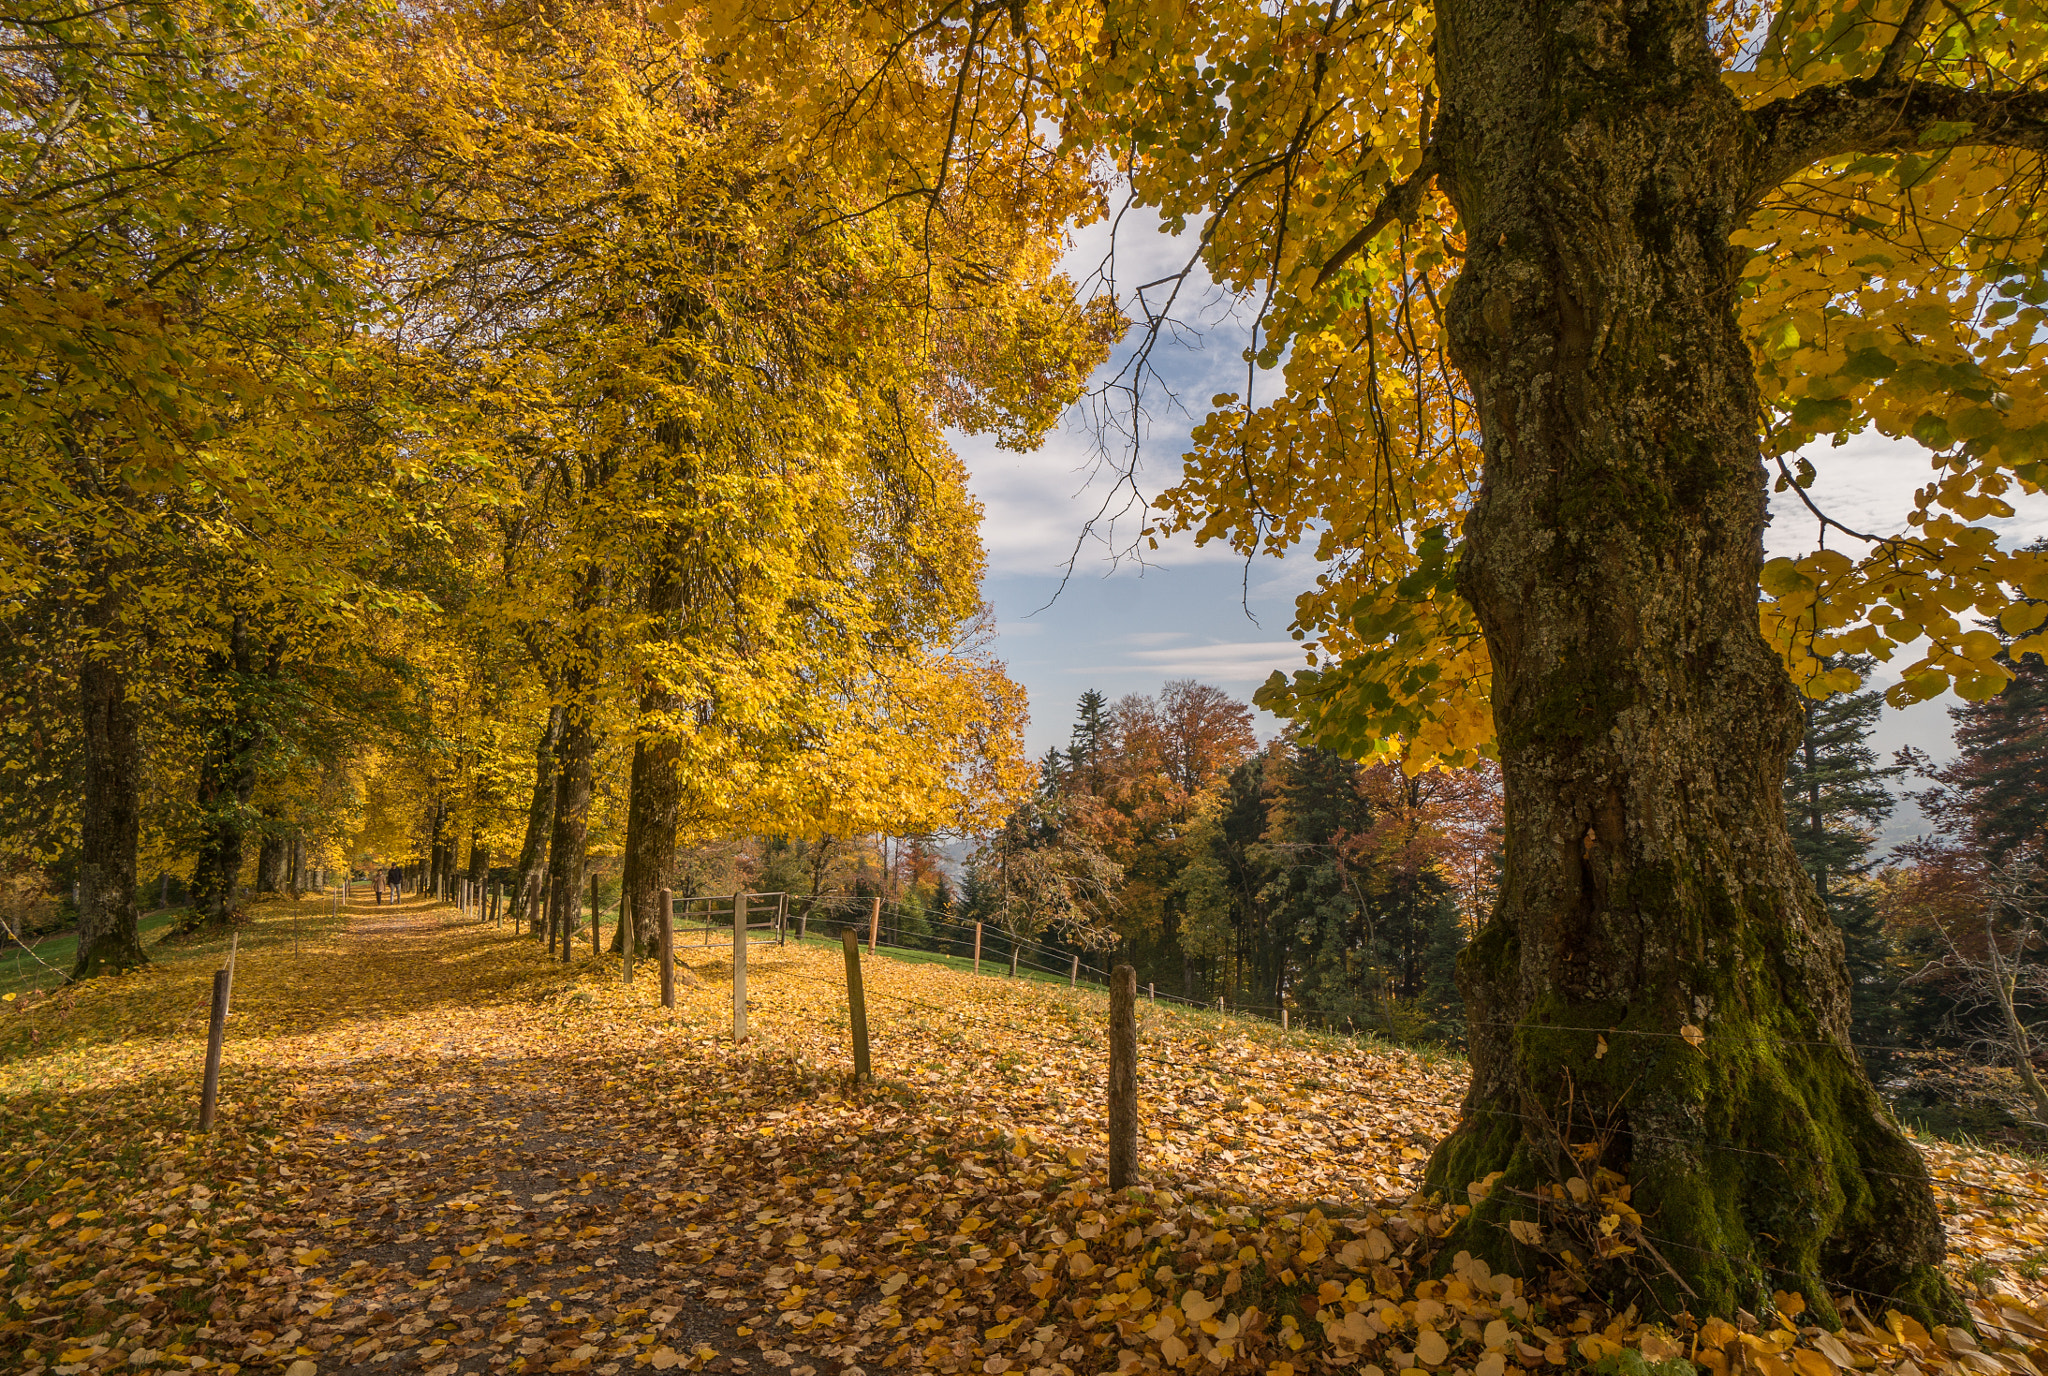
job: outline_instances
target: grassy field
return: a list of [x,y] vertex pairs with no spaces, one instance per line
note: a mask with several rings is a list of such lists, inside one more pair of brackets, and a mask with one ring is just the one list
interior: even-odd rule
[[[52,989],[67,978],[76,953],[77,940],[75,931],[63,931],[30,938],[26,942],[10,941],[0,948],[0,993],[23,993],[33,989]],[[137,925],[144,945],[147,950],[186,914],[187,909],[175,908],[159,910],[141,917]]]

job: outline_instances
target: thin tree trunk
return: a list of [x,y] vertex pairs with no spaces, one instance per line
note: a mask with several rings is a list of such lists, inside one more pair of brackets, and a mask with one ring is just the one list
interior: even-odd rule
[[1599,1165],[1618,1172],[1670,1272],[1635,1255],[1596,1268],[1600,1290],[1648,1292],[1663,1311],[1726,1313],[1796,1290],[1825,1322],[1842,1285],[1884,1295],[1926,1320],[1960,1314],[1940,1271],[1943,1235],[1922,1159],[1892,1124],[1848,1040],[1849,993],[1840,938],[1789,844],[1781,783],[1800,720],[1793,687],[1758,630],[1756,591],[1766,510],[1753,363],[1733,312],[1746,252],[1730,245],[1747,212],[1744,113],[1722,80],[1696,7],[1604,5],[1567,29],[1527,0],[1447,0],[1437,7],[1440,183],[1458,209],[1470,248],[1447,306],[1453,356],[1475,393],[1487,461],[1457,580],[1484,628],[1506,799],[1506,866],[1491,922],[1459,959],[1473,1069],[1461,1125],[1434,1153],[1426,1183],[1458,1203],[1494,1170],[1506,1173],[1442,1244],[1523,1272],[1544,1264],[1506,1226],[1530,1218],[1569,1240],[1570,1214],[1530,1200]]
[[557,752],[566,716],[565,708],[558,703],[550,707],[547,722],[535,748],[535,778],[524,839],[515,870],[510,916],[515,924],[524,920],[530,927],[529,935],[539,939],[542,935],[541,897],[545,884],[547,846],[553,830],[556,792]]

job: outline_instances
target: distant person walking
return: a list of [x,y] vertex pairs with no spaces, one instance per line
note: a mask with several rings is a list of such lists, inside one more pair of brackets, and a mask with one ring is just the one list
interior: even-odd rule
[[384,902],[385,878],[384,871],[373,871],[371,878],[374,894],[374,904],[381,906]]
[[394,905],[400,901],[403,877],[401,869],[394,865],[388,872],[388,881],[392,891]]

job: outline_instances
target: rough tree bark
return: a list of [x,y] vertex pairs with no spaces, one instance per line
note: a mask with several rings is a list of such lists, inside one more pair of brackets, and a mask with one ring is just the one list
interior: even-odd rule
[[557,752],[557,785],[553,831],[549,846],[549,930],[563,942],[564,960],[570,955],[571,935],[579,917],[583,890],[588,822],[592,793],[592,767],[596,741],[587,706],[575,698],[582,685],[582,673],[574,668],[565,677],[565,688],[571,695]]
[[201,765],[196,798],[205,819],[195,860],[191,887],[193,909],[206,923],[218,924],[229,920],[243,867],[248,805],[256,787],[259,730],[248,698],[254,671],[253,653],[246,616],[237,613],[232,620],[226,649],[209,657],[213,677],[228,684],[229,705],[214,724],[209,748]]
[[1448,306],[1454,358],[1476,393],[1487,462],[1458,577],[1486,632],[1506,798],[1506,866],[1494,915],[1459,964],[1470,1024],[1473,1075],[1460,1126],[1433,1155],[1428,1183],[1463,1204],[1469,1183],[1506,1172],[1444,1247],[1540,1266],[1505,1226],[1526,1217],[1586,1257],[1565,1210],[1532,1198],[1580,1173],[1566,1143],[1621,1174],[1667,1268],[1638,1254],[1606,1273],[1669,1307],[1725,1313],[1795,1289],[1824,1317],[1831,1284],[1881,1293],[1926,1319],[1959,1312],[1939,1272],[1943,1236],[1922,1160],[1892,1124],[1848,1042],[1849,996],[1841,944],[1789,842],[1780,783],[1801,722],[1794,689],[1758,631],[1756,593],[1766,509],[1752,360],[1733,313],[1741,254],[1729,244],[1758,189],[1756,128],[1720,78],[1700,4],[1603,0],[1560,8],[1516,0],[1442,0],[1436,41],[1442,100],[1433,164],[1464,225],[1469,252]]
[[428,814],[428,831],[429,875],[427,883],[428,890],[434,897],[445,897],[449,890],[448,880],[452,874],[452,842],[447,833],[448,805],[444,800],[436,799]]
[[279,818],[274,809],[266,809],[257,865],[257,892],[262,893],[276,893],[282,891],[287,882],[290,856],[290,838],[279,829]]
[[[685,707],[684,698],[656,673],[648,674],[641,696],[638,715],[640,731],[631,768],[623,901],[630,905],[637,955],[657,954],[658,895],[674,865],[678,817],[683,791],[680,742],[661,726],[666,718]],[[651,620],[673,618],[682,608],[682,584],[671,558],[652,574],[643,601]],[[612,952],[623,953],[625,923],[614,929]]]
[[550,708],[547,722],[535,748],[535,777],[525,834],[516,866],[509,916],[515,924],[523,920],[532,924],[534,937],[539,937],[537,911],[544,887],[548,839],[552,835],[556,792],[556,751],[562,735],[566,712],[559,702]]
[[120,618],[119,568],[102,564],[95,569],[95,595],[82,614],[89,633],[80,669],[79,687],[84,766],[81,824],[78,937],[71,977],[77,980],[141,966],[147,962],[139,939],[135,890],[140,808],[139,783],[142,760],[137,707],[129,698],[127,678],[115,637]]

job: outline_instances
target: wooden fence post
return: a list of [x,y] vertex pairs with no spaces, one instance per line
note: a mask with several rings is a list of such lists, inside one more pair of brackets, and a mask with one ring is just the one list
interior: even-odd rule
[[868,947],[870,956],[875,954],[877,944],[882,900],[880,896],[874,896],[871,900]]
[[590,883],[591,897],[592,947],[594,959],[600,954],[599,928],[600,924],[600,912],[598,891],[600,878],[593,872]]
[[807,932],[807,924],[809,912],[812,905],[807,903],[803,912],[799,915],[798,924],[798,940],[800,945],[805,939]]
[[1111,972],[1109,1028],[1110,1057],[1108,1118],[1109,1124],[1109,1187],[1117,1191],[1135,1183],[1137,1172],[1137,1096],[1136,1063],[1135,974],[1129,965],[1119,965]]
[[853,929],[849,927],[843,931],[842,936],[847,975],[847,996],[852,1035],[854,1069],[853,1078],[855,1083],[865,1080],[872,1082],[868,1034],[858,939]]
[[226,968],[216,971],[213,982],[208,1041],[200,1109],[199,1132],[211,1132],[214,1123],[226,1016],[228,1004],[230,975]]
[[658,908],[660,980],[661,1001],[664,1008],[673,1009],[675,1005],[675,976],[674,938],[671,891],[665,888],[660,891]]
[[744,1042],[747,1036],[746,997],[747,895],[743,892],[735,894],[733,901],[733,1037],[736,1046]]
[[1156,983],[1148,982],[1147,989],[1148,1001],[1156,1003]]
[[973,973],[978,975],[982,944],[982,925],[979,921],[974,926],[974,940]]
[[1077,987],[1079,966],[1080,962],[1077,953],[1072,957],[1072,966],[1070,970],[1070,989]]

